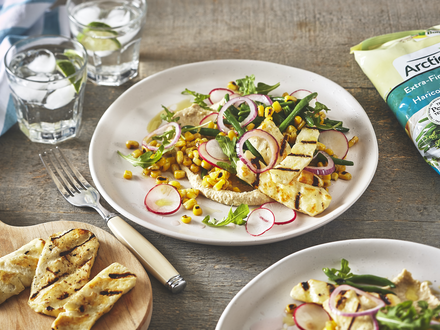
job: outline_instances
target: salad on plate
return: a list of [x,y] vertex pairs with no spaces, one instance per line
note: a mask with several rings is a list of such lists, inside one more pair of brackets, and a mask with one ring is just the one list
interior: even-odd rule
[[[152,131],[141,141],[127,141],[126,147],[135,150],[127,155],[117,152],[132,164],[143,168],[142,174],[154,178],[157,184],[145,196],[145,207],[154,214],[167,215],[177,212],[182,206],[192,213],[182,215],[181,222],[190,223],[193,216],[205,216],[202,221],[206,226],[219,227],[230,225],[244,225],[249,235],[260,236],[274,226],[286,224],[295,220],[297,211],[313,217],[323,212],[331,204],[330,185],[340,179],[350,181],[351,175],[346,168],[355,164],[347,159],[348,150],[360,140],[357,136],[347,137],[349,130],[340,120],[332,119],[330,109],[319,101],[318,93],[305,90],[289,91],[282,94],[277,93],[280,84],[268,85],[260,82],[255,85],[255,77],[251,75],[230,82],[226,88],[214,88],[207,95],[186,89],[181,93],[195,97],[193,104],[179,111],[171,111],[165,107],[154,124]],[[227,216],[218,220],[213,218],[202,209],[197,200],[200,195],[231,207]],[[183,189],[181,181],[187,179],[192,188]],[[123,177],[130,179],[133,173],[127,170]],[[248,206],[257,206],[252,211]]]

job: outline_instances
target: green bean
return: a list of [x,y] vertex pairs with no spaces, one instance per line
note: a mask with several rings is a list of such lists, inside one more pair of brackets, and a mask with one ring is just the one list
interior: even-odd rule
[[318,95],[316,92],[310,94],[302,99],[298,103],[293,110],[284,121],[280,124],[279,128],[282,134],[284,132],[294,118],[304,107],[308,105],[310,101]]
[[313,120],[310,116],[306,115],[304,118],[305,122],[306,120],[307,125],[311,127],[315,127],[315,124]]
[[395,293],[393,291],[389,290],[374,286],[362,285],[351,282],[348,280],[346,280],[345,283],[346,284],[364,291],[367,292],[373,292],[381,294],[391,294],[395,295]]
[[[333,160],[336,165],[341,165],[352,166],[355,164],[351,161],[350,161],[333,157],[334,156],[330,156],[332,160]],[[318,160],[322,162],[326,162],[327,160],[327,158],[321,153],[317,155]]]
[[354,275],[348,279],[350,282],[360,284],[376,285],[383,286],[389,286],[394,289],[395,285],[393,282],[386,278],[373,275],[370,275],[367,274],[363,275]]
[[209,128],[204,127],[200,127],[192,129],[190,128],[195,127],[190,125],[186,125],[182,127],[182,130],[188,131],[192,133],[200,133],[201,135],[210,136],[215,136],[219,134],[221,130]]

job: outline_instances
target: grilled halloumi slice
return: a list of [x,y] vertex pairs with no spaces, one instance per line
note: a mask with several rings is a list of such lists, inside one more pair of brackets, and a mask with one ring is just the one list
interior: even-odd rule
[[[323,303],[323,307],[337,324],[338,326],[338,330],[374,330],[374,325],[371,316],[367,316],[349,317],[337,315],[333,314],[330,309],[329,304],[329,299]],[[338,309],[344,312],[358,312],[363,310],[360,299],[356,292],[352,290],[346,291],[341,291],[336,299],[336,305]]]
[[312,129],[304,127],[298,135],[296,141],[289,154],[285,157],[283,161],[273,168],[270,173],[273,181],[276,183],[285,184],[285,185],[296,179],[303,169],[310,163],[313,158],[314,153],[316,149],[319,135],[319,131],[316,129]]
[[54,234],[47,241],[40,258],[32,283],[30,297],[28,303],[33,310],[37,312],[56,317],[59,313],[63,311],[63,306],[72,294],[81,289],[89,280],[91,269],[93,265],[98,251],[99,245],[98,239],[92,232],[82,229],[72,229],[67,231]]
[[37,238],[26,244],[17,250],[7,255],[0,258],[0,304],[12,296],[18,294],[26,288],[30,286],[32,282],[41,252],[42,252],[45,242],[43,239]]
[[335,287],[334,285],[323,281],[311,279],[306,282],[302,282],[293,287],[291,291],[290,295],[293,299],[298,300],[303,302],[312,303],[323,304],[327,300],[328,300]]
[[131,290],[136,285],[136,275],[132,273],[125,267],[117,263],[113,263],[101,272],[80,290],[72,296],[64,306],[65,311],[59,314],[52,325],[52,330],[89,330],[101,316],[110,311],[113,306],[121,296]]

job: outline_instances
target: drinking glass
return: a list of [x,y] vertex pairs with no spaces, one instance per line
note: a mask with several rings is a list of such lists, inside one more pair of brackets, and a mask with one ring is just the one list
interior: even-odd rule
[[36,142],[54,144],[76,136],[80,130],[84,94],[87,78],[87,55],[83,46],[78,42],[62,36],[46,35],[47,36],[30,37],[17,42],[8,50],[4,58],[7,77],[16,110],[19,127],[31,141]]
[[67,0],[67,6],[71,35],[86,48],[88,55],[88,78],[99,85],[114,86],[119,86],[138,74],[140,44],[142,28],[145,22],[147,5],[145,0]]

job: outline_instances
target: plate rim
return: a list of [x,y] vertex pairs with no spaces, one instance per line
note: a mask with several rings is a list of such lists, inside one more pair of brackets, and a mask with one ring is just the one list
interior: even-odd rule
[[[188,63],[165,69],[143,79],[132,86],[124,92],[109,106],[100,119],[97,124],[90,143],[88,160],[92,178],[100,193],[111,206],[125,217],[134,222],[158,233],[181,240],[195,243],[220,246],[224,245],[231,246],[243,246],[267,244],[285,240],[291,238],[305,234],[327,224],[335,219],[348,210],[365,192],[371,183],[377,169],[379,158],[379,152],[378,143],[374,128],[363,106],[358,102],[356,98],[343,87],[330,79],[311,71],[299,68],[267,61],[239,59],[221,59]],[[196,237],[184,234],[158,226],[153,223],[145,221],[140,222],[136,217],[122,207],[106,192],[98,178],[97,171],[93,160],[94,150],[96,146],[97,133],[102,124],[113,112],[117,112],[118,103],[135,89],[136,89],[159,76],[168,74],[179,70],[183,70],[194,67],[210,65],[220,65],[224,63],[245,63],[249,65],[254,64],[278,66],[293,70],[317,77],[320,79],[340,88],[340,92],[357,105],[365,114],[368,120],[369,126],[369,132],[373,138],[369,143],[374,159],[370,160],[373,164],[368,177],[365,181],[368,183],[360,189],[357,197],[344,205],[343,209],[335,209],[333,214],[330,218],[297,232],[264,237],[253,237],[242,240],[230,240]]]
[[434,251],[440,254],[440,248],[425,244],[412,241],[388,238],[363,238],[359,239],[344,239],[325,243],[316,245],[297,251],[282,258],[266,268],[254,277],[243,287],[237,292],[225,308],[220,317],[216,325],[215,330],[224,330],[223,325],[227,321],[228,314],[245,293],[248,290],[256,283],[266,276],[272,271],[285,263],[289,263],[291,259],[294,259],[306,254],[313,253],[316,249],[317,251],[330,248],[335,248],[339,246],[354,244],[362,244],[378,242],[381,244],[403,244],[409,247],[416,247],[428,250]]

